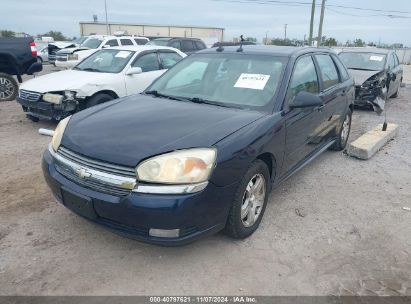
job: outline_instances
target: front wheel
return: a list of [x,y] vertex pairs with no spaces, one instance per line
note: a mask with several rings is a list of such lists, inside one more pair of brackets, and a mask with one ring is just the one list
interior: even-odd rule
[[11,101],[15,99],[17,95],[18,91],[18,85],[16,81],[12,76],[5,73],[0,73],[0,102],[5,101]]
[[96,105],[109,101],[114,99],[112,96],[104,93],[99,93],[95,95],[88,100],[87,100],[86,104],[86,108],[89,108]]
[[352,117],[352,113],[351,109],[348,109],[344,120],[340,129],[339,137],[338,138],[336,142],[331,146],[331,150],[340,151],[344,150],[347,144],[351,128]]
[[238,186],[228,217],[228,218],[224,232],[229,236],[233,238],[243,239],[251,235],[258,227],[262,219],[267,203],[269,192],[270,175],[266,164],[260,160],[255,160],[250,166]]

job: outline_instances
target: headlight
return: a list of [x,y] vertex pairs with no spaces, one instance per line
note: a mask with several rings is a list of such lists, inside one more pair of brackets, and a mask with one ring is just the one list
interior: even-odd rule
[[70,116],[60,121],[55,130],[51,141],[52,147],[56,153],[61,143],[62,137],[64,133],[66,127],[71,117],[72,116]]
[[62,100],[63,100],[63,96],[59,94],[57,94],[47,93],[43,95],[43,99],[44,101],[56,104],[61,104]]
[[67,58],[67,60],[78,60],[78,54],[69,54]]
[[207,181],[215,165],[216,155],[216,149],[204,148],[195,148],[197,149],[180,150],[154,157],[143,162],[136,168],[136,173],[139,181],[155,183],[174,184],[189,184]]
[[75,98],[76,92],[72,91],[64,91],[64,96],[65,96],[67,100],[73,100]]

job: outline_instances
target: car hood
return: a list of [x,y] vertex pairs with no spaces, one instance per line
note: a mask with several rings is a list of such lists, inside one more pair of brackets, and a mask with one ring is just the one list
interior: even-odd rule
[[352,76],[353,76],[355,83],[355,85],[361,85],[367,80],[373,76],[379,74],[383,72],[381,71],[372,71],[364,70],[348,69]]
[[70,150],[95,159],[121,165],[134,167],[142,160],[152,156],[180,149],[199,147],[210,147],[219,141],[243,127],[268,114],[259,112],[221,107],[210,105],[164,99],[143,95],[135,95],[113,101],[85,110],[74,115],[70,120],[62,140],[62,145]]
[[98,85],[102,84],[107,77],[107,73],[90,72],[74,70],[66,70],[63,71],[52,73],[34,78],[23,83],[20,87],[20,89],[42,93],[50,92],[54,92],[68,90],[75,90],[80,88],[85,85]]

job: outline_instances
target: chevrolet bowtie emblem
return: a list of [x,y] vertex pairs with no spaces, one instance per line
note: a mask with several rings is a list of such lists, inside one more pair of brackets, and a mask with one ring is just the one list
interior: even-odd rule
[[82,179],[90,178],[92,174],[87,171],[86,169],[82,168],[76,170],[76,174]]

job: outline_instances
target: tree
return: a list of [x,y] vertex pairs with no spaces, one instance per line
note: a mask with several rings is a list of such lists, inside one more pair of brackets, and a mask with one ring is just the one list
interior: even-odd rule
[[332,46],[336,46],[338,45],[338,41],[334,38],[331,37],[329,38],[324,41],[324,45],[331,47]]
[[56,41],[62,41],[69,40],[61,33],[63,32],[57,31],[50,31],[48,32],[43,34],[37,35],[41,37],[45,36],[50,37],[51,37]]
[[16,35],[17,34],[13,31],[7,30],[1,30],[0,33],[0,37],[15,37]]
[[365,42],[363,41],[361,41],[363,40],[358,38],[353,41],[355,42],[353,42],[355,47],[363,47],[365,46]]

